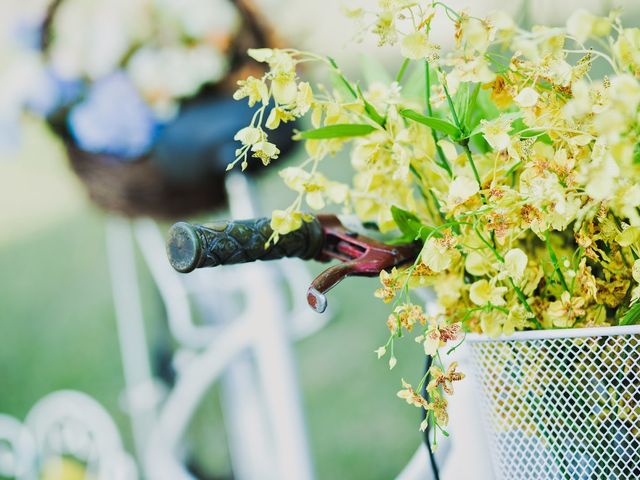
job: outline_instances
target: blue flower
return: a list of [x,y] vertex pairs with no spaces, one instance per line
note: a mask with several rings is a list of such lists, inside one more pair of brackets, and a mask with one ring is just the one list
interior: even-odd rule
[[109,154],[125,159],[132,159],[148,152],[154,143],[158,126],[152,112],[124,73],[118,72],[97,81],[91,86],[85,100],[75,106],[70,112],[68,119],[69,128],[74,139],[79,147],[89,152]]
[[25,107],[40,116],[45,117],[53,113],[62,106],[71,104],[81,96],[83,85],[81,81],[77,80],[66,80],[59,76],[52,70],[47,68],[42,70],[37,78],[33,79],[32,86],[26,94]]

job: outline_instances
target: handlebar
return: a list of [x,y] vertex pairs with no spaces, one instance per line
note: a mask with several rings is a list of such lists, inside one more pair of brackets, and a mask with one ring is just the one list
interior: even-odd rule
[[252,262],[258,260],[273,260],[289,257],[296,257],[307,260],[317,257],[321,253],[324,242],[323,228],[317,218],[309,222],[303,222],[302,228],[285,235],[281,235],[277,243],[265,246],[272,233],[269,217],[251,220],[223,221],[202,225],[195,225],[184,222],[177,223],[171,227],[167,244],[167,251],[170,263],[178,272],[187,273],[197,268],[211,267]]
[[300,229],[281,236],[276,244],[265,245],[273,233],[268,217],[255,220],[225,221],[202,225],[193,225],[182,221],[170,228],[167,250],[170,263],[178,272],[187,273],[197,268],[253,262],[257,260],[272,260],[289,257],[325,262],[336,260],[341,262],[330,267],[316,277],[308,289],[307,298],[309,305],[316,311],[322,313],[327,305],[326,293],[347,276],[376,276],[383,270],[406,264],[415,260],[422,246],[417,242],[401,245],[388,245],[346,227],[337,216],[327,214],[314,217],[310,222],[304,222]]

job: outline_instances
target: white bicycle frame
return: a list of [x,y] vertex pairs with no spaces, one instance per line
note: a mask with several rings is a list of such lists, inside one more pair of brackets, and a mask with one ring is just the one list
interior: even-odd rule
[[[125,374],[127,404],[131,413],[137,453],[149,478],[193,478],[184,467],[180,457],[181,440],[191,418],[205,394],[216,381],[221,380],[222,403],[234,476],[240,479],[267,478],[314,478],[291,351],[292,336],[308,334],[328,320],[305,310],[300,302],[294,303],[292,311],[288,311],[280,283],[283,276],[289,285],[306,285],[311,280],[303,267],[296,265],[256,264],[244,268],[226,269],[223,277],[212,269],[183,277],[173,272],[166,259],[163,237],[151,220],[130,221],[114,218],[108,224],[108,248],[121,349]],[[175,385],[162,403],[151,372],[135,267],[132,231],[165,304],[170,332],[180,345],[179,368]],[[227,184],[232,215],[247,218],[254,215],[247,183],[243,177],[231,176]],[[224,315],[230,311],[229,299],[234,292],[243,294],[245,308],[232,319]],[[191,305],[200,309],[205,325],[196,325],[191,314]],[[299,326],[292,333],[291,324]]]
[[[295,261],[263,262],[217,270],[211,269],[180,275],[172,270],[166,258],[163,236],[154,222],[147,219],[130,221],[118,218],[109,218],[107,232],[107,244],[120,344],[126,383],[125,398],[132,420],[136,451],[146,477],[152,479],[190,480],[194,478],[184,466],[181,449],[183,436],[196,409],[213,384],[220,380],[222,405],[234,478],[241,480],[268,479],[306,480],[314,477],[292,351],[293,341],[322,327],[330,317],[316,315],[306,306],[304,290],[311,279],[304,266]],[[164,398],[153,377],[150,364],[136,270],[133,237],[138,245],[166,307],[169,330],[180,346],[174,358],[177,369],[176,383]],[[242,175],[230,175],[227,184],[231,217],[250,218],[256,216],[248,183]],[[408,480],[429,478],[427,449],[421,446],[398,479]],[[242,294],[244,309],[234,313],[231,296]],[[287,283],[292,292],[293,308],[288,308],[282,283]],[[192,306],[199,311],[204,321],[202,326],[193,321]]]

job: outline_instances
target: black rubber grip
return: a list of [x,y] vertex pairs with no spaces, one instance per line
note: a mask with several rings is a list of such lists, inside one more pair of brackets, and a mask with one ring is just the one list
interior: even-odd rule
[[288,257],[297,257],[307,260],[316,257],[321,251],[324,239],[322,228],[318,220],[314,218],[312,222],[303,222],[302,228],[285,235],[281,235],[277,243],[265,248],[265,244],[273,232],[270,226],[270,218],[219,222],[203,225],[194,225],[183,222],[177,223],[171,227],[167,244],[167,253],[171,264],[178,272],[187,273],[199,268],[252,262],[258,260],[273,260]]

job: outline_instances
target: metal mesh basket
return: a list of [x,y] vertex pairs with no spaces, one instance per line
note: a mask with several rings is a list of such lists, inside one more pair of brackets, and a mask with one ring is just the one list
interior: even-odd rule
[[640,326],[619,327],[527,332],[518,333],[510,337],[493,340],[481,335],[468,335],[467,340],[475,365],[495,471],[500,480],[625,480],[640,479]]

